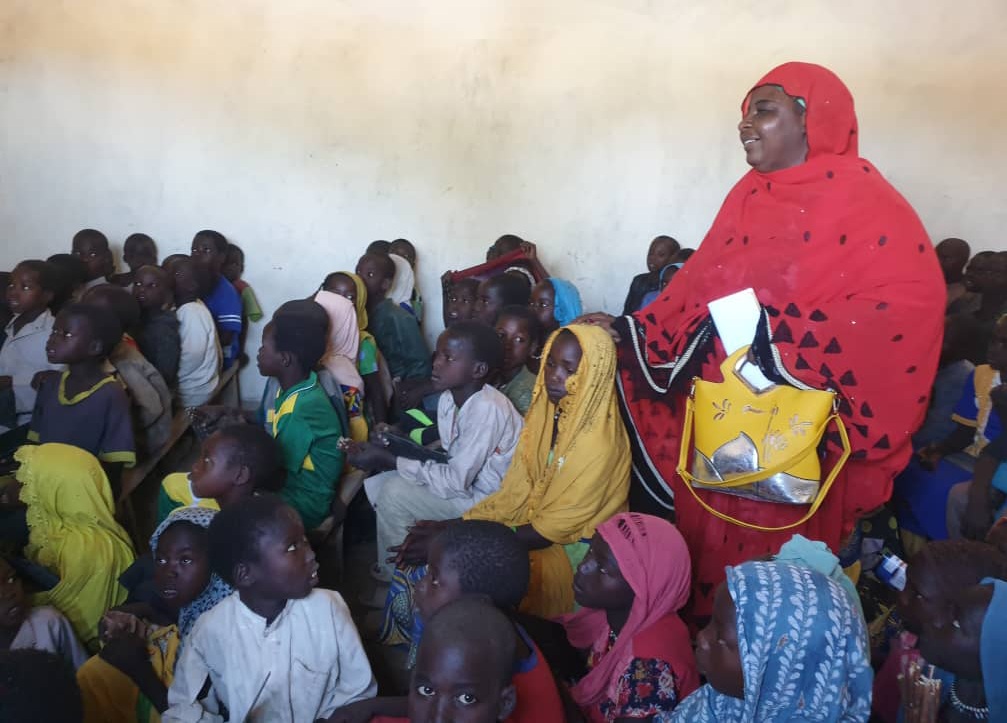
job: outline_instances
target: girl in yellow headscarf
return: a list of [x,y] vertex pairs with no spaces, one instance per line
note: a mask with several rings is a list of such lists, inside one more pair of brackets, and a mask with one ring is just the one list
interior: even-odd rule
[[14,455],[20,466],[15,476],[21,485],[20,499],[26,506],[26,517],[30,535],[24,556],[59,576],[59,581],[52,589],[37,594],[32,602],[37,605],[53,605],[67,617],[82,642],[94,653],[98,647],[98,622],[109,608],[122,603],[127,592],[118,582],[119,575],[134,561],[134,552],[128,535],[114,519],[114,503],[109,483],[99,461],[91,454],[79,448],[64,444],[51,443],[38,446],[23,446]]
[[[476,504],[464,518],[489,520],[508,525],[529,549],[532,576],[521,611],[549,618],[573,610],[573,572],[586,553],[596,526],[626,508],[631,460],[628,437],[618,410],[615,388],[616,349],[609,335],[599,327],[576,324],[557,330],[548,340],[518,447],[499,491]],[[400,558],[407,563],[425,562],[426,544],[444,523],[421,522],[401,547]]]

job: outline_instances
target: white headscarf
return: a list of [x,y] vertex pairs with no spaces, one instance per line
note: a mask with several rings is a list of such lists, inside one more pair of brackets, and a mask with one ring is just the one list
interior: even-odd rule
[[396,254],[388,254],[395,265],[395,274],[391,287],[385,296],[397,305],[410,304],[415,284],[414,272],[406,259]]

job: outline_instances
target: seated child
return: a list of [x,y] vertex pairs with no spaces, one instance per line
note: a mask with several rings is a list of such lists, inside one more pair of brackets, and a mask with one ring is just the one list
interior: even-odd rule
[[64,306],[72,300],[79,300],[87,275],[87,268],[80,258],[71,254],[62,253],[49,256],[47,260],[56,273],[56,290],[49,309],[55,314]]
[[46,344],[51,333],[54,318],[48,307],[54,296],[57,287],[54,270],[49,263],[35,260],[21,261],[14,269],[6,289],[7,304],[14,316],[4,328],[6,338],[0,349],[0,391],[9,390],[8,403],[12,400],[14,404],[0,410],[0,431],[26,424],[30,421],[37,394],[31,383],[38,371],[62,369],[61,365],[50,363],[46,353]]
[[211,286],[202,298],[214,319],[222,352],[223,369],[227,369],[237,360],[240,353],[240,338],[243,329],[242,316],[242,302],[238,292],[221,273],[226,259],[228,242],[222,234],[213,230],[203,230],[196,233],[192,242],[191,253],[192,259],[210,271],[212,279]]
[[544,344],[545,340],[557,329],[571,323],[582,314],[582,308],[579,292],[573,284],[562,279],[551,277],[540,282],[532,289],[529,306],[537,314],[541,328],[540,343]]
[[427,378],[430,374],[430,355],[415,318],[386,297],[395,273],[395,264],[388,255],[366,253],[358,262],[356,272],[362,279],[367,289],[367,308],[369,319],[369,328],[373,334],[380,350],[386,360],[393,380]]
[[976,366],[969,360],[977,356],[977,347],[984,345],[977,322],[968,315],[946,316],[940,356],[926,417],[923,424],[913,435],[913,447],[917,449],[942,440],[954,432],[958,424],[951,418],[962,389]]
[[[414,246],[408,239],[400,238],[391,242],[389,249],[389,253],[405,259],[414,275],[417,261],[417,254]],[[422,323],[423,303],[422,298],[419,292],[418,286],[414,284],[409,302],[411,308],[418,321]]]
[[864,620],[854,601],[836,581],[798,563],[787,561],[754,561],[727,568],[727,581],[718,587],[711,622],[697,635],[696,663],[708,682],[682,701],[671,714],[660,713],[651,720],[690,723],[705,721],[749,721],[756,723],[808,720],[809,715],[820,721],[867,721],[870,711],[872,675]]
[[225,707],[231,721],[314,721],[331,715],[338,707],[374,696],[377,687],[350,612],[338,592],[316,589],[318,565],[297,513],[274,495],[250,497],[218,512],[210,526],[209,540],[211,568],[237,590],[197,621],[182,651],[168,695],[169,709],[164,713],[163,721],[221,721]]
[[72,241],[72,254],[83,262],[86,270],[85,291],[95,286],[108,283],[108,278],[114,271],[114,261],[105,235],[100,231],[93,229],[83,229],[75,234]]
[[211,280],[209,271],[184,255],[166,264],[165,268],[173,278],[176,316],[179,324],[180,350],[177,393],[179,404],[183,407],[199,406],[206,403],[218,385],[222,362],[222,354],[213,318],[200,297],[209,287]]
[[0,689],[0,719],[7,723],[81,723],[83,714],[80,693],[76,684],[73,669],[55,654],[40,650],[18,649],[0,653],[0,680],[4,681]]
[[521,248],[523,244],[527,243],[522,237],[512,234],[504,234],[495,240],[486,252],[486,261],[489,262],[513,252]]
[[691,589],[691,561],[685,541],[673,524],[659,518],[635,513],[620,513],[597,527],[588,552],[580,564],[574,579],[575,599],[582,609],[561,619],[571,644],[587,653],[589,672],[572,689],[572,696],[589,720],[602,722],[652,718],[656,714],[670,712],[700,685],[689,633],[678,612],[687,603]]
[[656,300],[670,283],[676,273],[682,266],[684,262],[673,262],[662,267],[659,273],[657,289],[646,293],[641,303],[641,309],[648,306]]
[[647,293],[659,290],[659,276],[661,269],[677,260],[676,255],[680,250],[680,246],[677,240],[669,236],[659,235],[652,240],[647,253],[647,272],[634,277],[625,301],[622,314],[628,315],[639,310],[643,304],[643,300]]
[[181,342],[178,319],[173,309],[173,276],[159,266],[147,265],[133,271],[132,291],[141,311],[140,321],[135,334],[135,339],[142,354],[159,372],[169,389],[176,389],[181,349]]
[[32,606],[24,592],[21,577],[5,559],[0,556],[0,650],[33,649],[47,651],[58,655],[75,669],[81,666],[88,657],[69,622],[58,610],[50,606]]
[[152,603],[129,604],[109,611],[101,621],[103,649],[81,667],[77,676],[83,699],[86,723],[126,723],[155,720],[167,709],[167,693],[173,679],[177,657],[198,618],[234,591],[210,570],[208,529],[216,511],[190,508],[178,510],[159,524],[150,541],[154,561],[153,580],[156,597]]
[[473,320],[475,312],[475,304],[480,281],[473,277],[467,277],[451,284],[449,289],[445,295],[445,301],[443,305],[443,320],[445,329],[459,322]]
[[103,463],[115,489],[123,465],[132,467],[135,462],[135,446],[129,399],[123,386],[107,369],[108,356],[122,338],[122,329],[117,317],[111,311],[84,304],[70,304],[57,315],[47,345],[49,363],[66,365],[66,371],[41,380],[28,435],[29,440],[41,443],[58,442],[76,446],[96,456]]
[[244,254],[241,248],[232,243],[228,243],[225,262],[222,268],[222,274],[234,287],[240,297],[242,305],[242,332],[240,340],[240,349],[244,351],[249,322],[259,322],[263,317],[263,312],[254,291],[250,285],[241,278],[244,271]]
[[377,254],[388,255],[390,252],[391,244],[388,240],[378,240],[371,242],[364,251],[369,254],[373,253]]
[[24,505],[30,536],[25,552],[29,575],[36,568],[44,569],[56,580],[55,585],[33,596],[34,605],[52,605],[67,617],[79,638],[90,651],[97,651],[98,623],[105,611],[124,600],[126,592],[118,583],[119,575],[134,561],[134,553],[128,536],[114,518],[114,501],[108,480],[97,459],[84,450],[64,444],[43,444],[38,446],[24,445],[14,455],[20,466],[16,473],[20,500]]
[[386,295],[388,299],[399,306],[413,317],[416,322],[420,322],[411,303],[415,290],[415,276],[411,266],[407,260],[397,254],[389,253],[389,257],[395,266],[395,271],[391,285]]
[[356,441],[365,441],[368,436],[368,426],[363,414],[363,401],[364,383],[357,366],[359,351],[360,334],[357,323],[356,311],[352,302],[343,296],[323,289],[314,294],[314,301],[324,309],[328,317],[328,341],[324,355],[321,360],[321,367],[327,370],[335,382],[339,384],[348,419],[350,437]]
[[675,263],[679,263],[684,265],[687,260],[695,253],[695,249],[689,248],[683,248],[674,256],[673,261]]
[[529,307],[509,306],[502,309],[498,317],[495,329],[498,336],[504,343],[504,360],[496,382],[496,388],[509,398],[522,417],[526,414],[531,403],[531,398],[537,376],[528,367],[529,361],[539,353],[541,333],[538,318]]
[[144,357],[130,333],[140,322],[140,306],[131,293],[122,287],[106,284],[87,291],[82,302],[115,313],[125,333],[109,354],[110,368],[125,386],[131,401],[132,416],[138,453],[143,455],[153,453],[161,449],[170,435],[172,422],[172,408],[171,395],[166,382],[154,366]]
[[529,302],[530,286],[525,278],[505,273],[490,278],[480,283],[478,288],[474,314],[474,319],[490,326],[494,326],[497,316],[502,308],[512,305],[527,306]]
[[193,507],[218,510],[261,491],[281,492],[286,476],[280,450],[275,440],[258,424],[233,424],[221,427],[204,441],[199,455],[189,473],[180,472],[167,475],[161,485],[157,507],[157,519],[160,524],[175,509]]
[[367,443],[356,445],[350,455],[350,463],[357,467],[376,471],[394,470],[368,479],[364,485],[377,514],[378,572],[390,580],[392,570],[385,561],[387,549],[402,542],[411,526],[419,519],[441,520],[458,517],[478,502],[496,491],[509,465],[523,426],[522,419],[508,399],[487,382],[502,362],[502,345],[493,330],[476,322],[465,322],[443,332],[438,339],[431,380],[441,394],[438,407],[438,425],[443,448],[451,456],[447,462],[419,461],[396,456],[381,446]]
[[122,258],[129,268],[128,272],[116,274],[109,277],[109,282],[118,286],[129,287],[134,283],[137,270],[144,266],[156,266],[158,262],[155,242],[149,235],[141,233],[133,233],[124,240]]

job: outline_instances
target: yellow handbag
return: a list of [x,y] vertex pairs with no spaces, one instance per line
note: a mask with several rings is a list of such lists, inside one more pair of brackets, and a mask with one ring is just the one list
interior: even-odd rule
[[[756,390],[739,373],[747,359],[749,347],[743,347],[732,354],[720,365],[724,381],[719,383],[695,378],[687,403],[677,471],[699,504],[718,518],[746,528],[771,532],[791,529],[807,522],[820,507],[851,452],[848,435],[837,410],[837,394],[832,391],[775,384],[762,391]],[[810,506],[806,514],[794,523],[777,527],[764,527],[739,520],[714,509],[697,494],[696,489],[712,490],[761,501]],[[842,442],[843,452],[836,464],[823,481],[818,447],[829,425],[834,422]]]

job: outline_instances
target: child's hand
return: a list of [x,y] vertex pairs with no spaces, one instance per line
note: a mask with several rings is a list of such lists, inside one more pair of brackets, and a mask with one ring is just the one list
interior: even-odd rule
[[129,676],[132,677],[145,666],[150,667],[150,659],[145,638],[135,634],[120,634],[113,638],[105,644],[99,653],[99,657]]
[[421,520],[410,529],[405,539],[400,545],[389,548],[388,552],[394,553],[387,561],[398,566],[426,564],[429,547],[434,537],[447,527],[454,520],[439,521]]
[[47,379],[59,376],[60,372],[52,370],[43,370],[38,372],[34,375],[30,384],[33,389],[37,391],[40,387]]
[[347,453],[347,460],[350,465],[362,469],[377,472],[394,469],[396,465],[396,458],[390,451],[372,443],[364,442],[362,443],[355,443],[356,449]]
[[993,405],[1001,416],[1007,411],[1007,384],[1001,384],[992,389],[990,393],[991,400]]
[[617,345],[621,340],[621,335],[613,328],[614,316],[603,312],[595,312],[581,315],[571,323],[588,324],[598,326],[605,330],[612,338]]
[[116,610],[112,610],[105,613],[99,623],[99,634],[101,641],[107,643],[118,637],[133,635],[145,638],[147,634],[147,626],[143,621],[133,614]]
[[535,244],[528,241],[524,241],[520,244],[520,248],[525,255],[529,259],[537,259],[537,248]]

